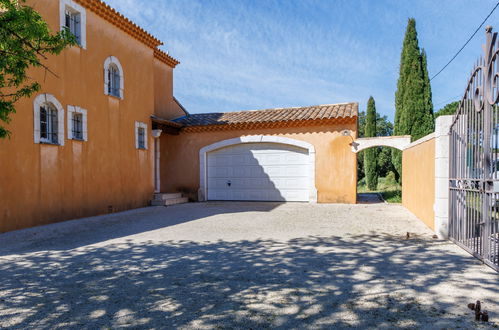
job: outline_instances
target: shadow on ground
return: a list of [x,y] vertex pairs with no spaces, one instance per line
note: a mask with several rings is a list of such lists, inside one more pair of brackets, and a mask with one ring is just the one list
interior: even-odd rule
[[[21,247],[22,252],[44,250],[48,248],[66,250],[114,239],[121,238],[154,230],[167,228],[173,226],[194,221],[201,221],[211,216],[225,214],[234,214],[250,212],[269,212],[286,203],[280,202],[227,202],[220,201],[205,203],[189,203],[166,208],[161,206],[136,209],[117,213],[66,221],[4,233],[0,233],[0,257],[14,253],[19,253]],[[77,227],[77,237],[75,238],[75,227]],[[165,217],[165,209],[168,213]]]
[[[412,328],[475,327],[471,314],[458,314],[451,312],[455,306],[433,291],[434,287],[452,279],[453,274],[466,272],[471,259],[455,254],[443,254],[437,245],[449,243],[414,239],[406,240],[384,234],[335,237],[312,236],[284,241],[273,240],[200,242],[178,241],[134,243],[130,241],[98,247],[89,246],[71,250],[28,253],[16,259],[0,258],[0,327],[32,328],[97,328],[101,327],[178,328],[328,328],[335,327],[382,328],[405,327]],[[476,286],[468,287],[468,282],[454,282],[453,286],[468,293],[479,288],[498,294],[497,279],[476,281]],[[470,296],[459,296],[453,303],[467,304]]]
[[358,193],[357,196],[357,203],[360,204],[371,204],[384,203],[379,193]]

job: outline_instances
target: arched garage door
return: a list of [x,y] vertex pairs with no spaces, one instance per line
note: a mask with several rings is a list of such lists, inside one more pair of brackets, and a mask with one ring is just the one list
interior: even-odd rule
[[214,200],[274,201],[309,201],[310,191],[310,172],[309,150],[286,144],[260,142],[262,143],[242,143],[215,150],[207,153],[207,200]]

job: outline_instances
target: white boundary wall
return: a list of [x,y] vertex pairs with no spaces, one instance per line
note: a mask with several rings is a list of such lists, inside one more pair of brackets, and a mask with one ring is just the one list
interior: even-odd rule
[[453,114],[446,116],[441,116],[436,118],[435,127],[435,200],[434,208],[435,216],[435,231],[439,238],[448,238],[449,216],[449,160],[450,150],[449,146],[450,142],[450,127],[454,118]]

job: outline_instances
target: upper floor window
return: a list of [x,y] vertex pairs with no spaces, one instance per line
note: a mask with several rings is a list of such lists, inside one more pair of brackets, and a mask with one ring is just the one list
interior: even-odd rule
[[112,96],[120,97],[120,74],[119,70],[116,65],[113,63],[109,65],[108,72],[108,91],[109,95],[114,95]]
[[77,42],[82,48],[86,49],[86,13],[85,8],[78,4],[73,0],[60,0],[60,23],[61,29],[68,29],[76,38]]
[[34,143],[46,143],[51,144],[64,145],[64,111],[61,105],[53,95],[49,94],[39,94],[34,101]]
[[84,141],[88,141],[87,134],[87,110],[81,108],[76,106],[68,106],[68,121],[67,125],[68,133],[68,139]]
[[65,26],[76,38],[77,43],[81,46],[81,17],[80,13],[73,10],[69,8],[66,8],[65,13]]
[[104,67],[104,94],[117,97],[123,99],[124,79],[123,70],[121,65],[118,59],[114,56],[110,56],[105,60]]

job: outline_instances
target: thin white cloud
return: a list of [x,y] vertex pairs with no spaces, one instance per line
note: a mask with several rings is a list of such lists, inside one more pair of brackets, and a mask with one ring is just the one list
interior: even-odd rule
[[[169,1],[107,0],[111,5],[165,42],[165,48],[182,62],[175,71],[175,94],[191,112],[221,111],[353,101],[359,101],[363,108],[370,94],[375,97],[378,111],[393,117],[394,99],[402,39],[408,16],[417,18],[420,43],[428,52],[430,72],[435,71],[436,65],[452,51],[444,47],[457,42],[442,37],[442,32],[465,34],[470,25],[463,18],[472,13],[479,16],[490,6],[478,2],[448,1],[444,4],[428,1],[414,2],[386,1],[336,1],[332,2],[310,1],[191,1],[173,0]],[[459,93],[457,82],[446,73],[447,84],[434,83],[434,101],[442,100]],[[455,27],[456,20],[463,19],[463,26]],[[443,13],[450,3],[455,4]]]

